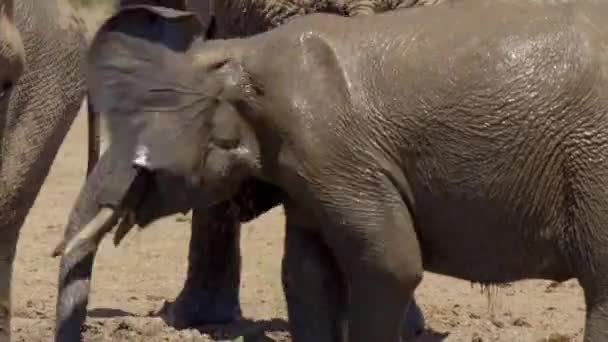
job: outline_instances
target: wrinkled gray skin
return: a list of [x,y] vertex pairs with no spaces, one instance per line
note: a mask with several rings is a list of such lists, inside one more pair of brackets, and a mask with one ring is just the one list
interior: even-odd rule
[[10,341],[11,283],[13,265],[19,232],[48,172],[62,141],[65,136],[79,109],[85,94],[84,67],[84,53],[86,46],[83,24],[74,14],[66,1],[12,0],[0,0],[0,190],[0,342]]
[[[183,203],[179,199],[185,200],[183,192],[185,185],[179,184],[180,180],[172,179],[158,175],[154,185],[148,194],[145,205],[141,205],[137,212],[137,222],[142,225],[156,218],[188,210],[194,206],[189,256],[188,274],[182,290],[174,303],[167,306],[163,316],[169,325],[182,328],[209,323],[226,323],[237,319],[241,312],[239,298],[241,263],[239,240],[241,222],[249,221],[282,203],[282,193],[272,185],[253,179],[246,181],[231,199],[210,207],[197,208],[197,204]],[[160,0],[122,0],[117,3],[121,7],[140,4],[159,5],[179,9],[190,9],[196,12],[203,24],[186,24],[188,33],[179,33],[170,25],[157,26],[153,31],[150,23],[134,20],[132,26],[151,39],[153,32],[164,31],[163,41],[173,40],[170,45],[177,49],[183,49],[188,44],[193,32],[207,29],[207,38],[226,38],[246,36],[262,32],[303,14],[320,11],[332,12],[351,16],[350,3],[360,5],[362,1],[310,1],[306,2],[274,1],[219,1],[212,7],[208,1]],[[90,178],[83,187],[71,213],[66,229],[66,238],[73,236],[100,211],[102,205],[116,205],[135,175],[129,161],[133,149],[117,148],[111,143]],[[90,290],[89,283],[96,246],[90,246],[86,257],[79,261],[80,254],[62,256],[58,291],[56,341],[77,341],[86,316],[86,307]],[[404,325],[405,334],[416,334],[424,329],[424,317],[415,302],[408,311]],[[395,9],[400,5],[409,7],[437,2],[432,0],[420,1],[366,1],[380,11]],[[215,23],[211,29],[210,9],[214,7]]]
[[[132,162],[141,168],[183,177],[197,191],[197,203],[212,205],[233,196],[240,182],[254,177],[282,190],[287,219],[285,288],[293,341],[340,341],[348,321],[348,342],[397,341],[404,309],[426,270],[488,285],[533,278],[561,281],[576,277],[583,289],[587,308],[584,342],[608,341],[608,138],[608,26],[608,3],[556,5],[511,4],[498,0],[474,0],[350,19],[322,14],[309,15],[252,38],[192,44],[183,54],[135,35],[129,24],[135,17],[163,19],[163,15],[142,9],[111,19],[95,39],[88,63],[93,102],[107,114],[113,144],[136,147]],[[347,304],[323,311],[331,301]],[[316,337],[311,335],[330,327],[332,333]]]

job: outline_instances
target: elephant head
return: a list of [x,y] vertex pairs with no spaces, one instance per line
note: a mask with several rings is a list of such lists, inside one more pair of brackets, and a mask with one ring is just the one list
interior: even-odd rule
[[[189,188],[182,178],[161,172],[148,173],[144,172],[138,173],[131,163],[131,159],[136,150],[135,139],[128,138],[128,140],[113,139],[95,167],[81,191],[68,220],[64,241],[54,250],[54,255],[62,255],[58,295],[56,340],[78,340],[81,326],[86,316],[86,307],[90,290],[88,280],[91,276],[93,260],[100,240],[103,234],[93,233],[89,227],[103,221],[104,229],[109,230],[120,222],[119,230],[115,236],[115,244],[135,225],[144,227],[159,218],[181,212],[185,212],[193,208]],[[138,39],[144,40],[155,46],[165,48],[176,53],[187,50],[195,39],[203,39],[207,31],[203,30],[199,20],[192,13],[173,10],[168,8],[141,5],[125,7],[98,31],[95,45],[107,42],[115,46],[116,59],[121,59],[127,56],[125,51],[111,39],[112,33],[121,30]],[[63,253],[66,243],[78,232],[93,238],[93,242],[86,244],[75,253]],[[130,125],[116,126],[109,120],[112,135],[124,137],[135,137],[135,127]],[[104,103],[91,94],[98,89],[89,78],[90,104],[103,114],[108,108],[99,104]]]
[[[231,57],[240,54],[238,50],[223,49],[221,41],[205,41],[206,37],[215,37],[215,20],[207,25],[192,13],[174,9],[182,7],[169,0],[151,1],[150,3],[176,6],[173,10],[152,6],[128,6],[106,21],[95,36],[88,56],[90,100],[106,117],[112,142],[80,195],[70,217],[64,242],[57,248],[56,255],[63,252],[58,307],[57,341],[78,333],[85,317],[93,257],[100,239],[121,220],[115,236],[115,244],[135,225],[144,226],[161,217],[190,209],[193,202],[200,208],[231,197],[245,178],[260,174],[260,151],[251,123],[243,119],[238,99],[260,91],[243,70]],[[210,3],[200,1],[195,4]]]
[[[110,131],[113,141],[135,141],[132,162],[136,167],[157,173],[165,172],[185,178],[188,184],[204,194],[199,200],[222,201],[233,195],[239,183],[249,176],[251,171],[259,166],[259,149],[251,125],[242,119],[230,97],[245,92],[257,91],[239,64],[232,61],[230,54],[239,51],[226,51],[206,53],[208,47],[222,42],[195,40],[187,50],[178,50],[147,39],[141,39],[129,30],[129,24],[121,21],[118,15],[115,21],[110,20],[94,41],[89,56],[89,81],[93,101],[107,116]],[[139,8],[141,16],[158,15],[149,8]],[[167,20],[166,16],[158,19]]]
[[[223,55],[202,55],[198,53],[203,45],[216,43],[205,42],[197,19],[189,12],[150,6],[133,6],[124,9],[105,23],[97,33],[89,53],[89,88],[93,105],[106,115],[112,144],[123,156],[122,162],[133,166],[130,181],[122,182],[121,196],[113,196],[113,202],[106,205],[112,209],[101,210],[99,215],[103,220],[93,219],[91,225],[80,233],[75,241],[85,242],[94,237],[96,242],[115,225],[118,218],[132,212],[137,220],[131,221],[142,226],[165,215],[173,214],[179,209],[174,206],[162,206],[164,210],[159,213],[160,206],[156,204],[159,198],[175,198],[175,194],[168,196],[169,189],[181,188],[184,208],[189,208],[192,203],[211,205],[229,198],[237,191],[239,186],[259,164],[259,149],[253,131],[247,122],[243,121],[232,103],[218,99],[239,88],[242,76],[235,68],[239,68]],[[141,25],[138,20],[154,23],[158,35],[153,37],[149,33],[149,26]],[[195,65],[204,72],[200,74],[190,72]],[[150,195],[150,189],[154,191],[164,192],[162,196]],[[64,252],[68,254],[75,245],[71,243]],[[165,185],[180,182],[179,187]],[[200,32],[193,35],[186,32]],[[152,179],[160,180],[153,184]]]

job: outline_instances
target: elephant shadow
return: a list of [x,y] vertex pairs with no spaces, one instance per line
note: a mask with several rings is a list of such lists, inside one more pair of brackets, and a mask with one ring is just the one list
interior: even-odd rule
[[[212,337],[215,341],[231,341],[236,340],[244,342],[274,342],[278,336],[283,337],[278,340],[289,340],[289,329],[288,322],[282,319],[262,320],[255,320],[243,319],[238,322],[224,325],[207,325],[197,329],[202,333],[207,334]],[[415,342],[442,342],[448,337],[449,333],[438,332],[432,329],[426,329],[423,333],[416,337]],[[273,336],[274,338],[268,337],[266,334]]]
[[414,341],[417,342],[441,342],[445,341],[449,333],[445,332],[439,332],[434,330],[430,328],[427,328],[424,332],[416,337]]
[[[244,342],[271,342],[276,340],[276,337],[284,337],[288,336],[289,329],[287,321],[283,319],[259,320],[252,320],[243,318],[236,322],[228,324],[216,325],[207,325],[196,328],[203,334],[207,334],[217,341],[236,340]],[[267,334],[273,336],[274,338],[267,336]]]
[[[282,336],[288,336],[289,327],[287,321],[282,319],[260,320],[253,320],[242,318],[236,322],[228,324],[211,324],[193,328],[204,334],[209,335],[213,340],[220,341],[233,340],[238,339],[243,342],[271,342],[276,340],[266,336],[266,334]],[[87,317],[102,319],[115,318],[137,317],[138,315],[119,309],[103,308],[96,308],[88,311]],[[151,313],[149,317],[157,317],[162,319],[161,313]]]
[[[243,342],[270,342],[276,341],[265,334],[284,336],[288,336],[289,332],[289,326],[287,321],[283,319],[259,320],[254,320],[243,318],[236,322],[228,324],[208,325],[196,327],[202,334],[207,334],[217,341],[233,340],[238,339]],[[98,308],[89,310],[88,317],[99,318],[133,317],[137,315],[118,309],[102,308]],[[428,328],[414,340],[417,342],[443,342],[450,333],[439,332]],[[160,316],[158,313],[151,316]]]
[[136,317],[136,315],[132,313],[122,310],[118,309],[106,308],[96,308],[87,311],[87,317],[96,318],[111,318],[132,317]]

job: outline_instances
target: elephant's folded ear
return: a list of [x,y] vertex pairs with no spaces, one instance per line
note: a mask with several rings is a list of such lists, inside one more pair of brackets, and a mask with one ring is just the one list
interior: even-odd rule
[[200,22],[194,13],[161,7],[139,5],[122,8],[118,13],[108,19],[96,33],[88,53],[88,72],[87,76],[91,102],[98,110],[111,119],[122,117],[148,110],[162,110],[162,106],[171,106],[169,93],[185,87],[178,85],[180,74],[187,74],[186,65],[187,51],[193,43],[204,35]]

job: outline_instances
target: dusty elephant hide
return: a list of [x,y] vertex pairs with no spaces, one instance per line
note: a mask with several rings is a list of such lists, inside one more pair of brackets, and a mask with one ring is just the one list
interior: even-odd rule
[[0,341],[4,342],[10,340],[10,284],[17,241],[21,227],[47,175],[58,150],[81,105],[85,92],[83,61],[85,48],[84,25],[65,1],[5,0],[0,2],[2,33],[0,37],[0,81],[2,88],[0,103]]
[[[608,3],[535,4],[531,2],[474,0],[352,19],[320,14],[303,17],[253,38],[208,42],[197,41],[183,52],[135,36],[120,14],[98,36],[89,58],[94,100],[108,115],[114,143],[134,146],[131,161],[140,168],[181,177],[189,182],[208,203],[225,200],[239,190],[233,185],[253,177],[268,182],[283,191],[287,217],[286,266],[286,296],[294,341],[317,341],[305,330],[307,321],[333,326],[335,333],[321,341],[337,341],[344,318],[348,320],[348,341],[398,341],[400,320],[407,301],[401,294],[412,294],[425,270],[483,283],[500,283],[532,278],[561,281],[576,277],[583,288],[587,306],[585,342],[607,340],[608,293],[603,283],[608,265],[606,224],[608,219],[605,191],[608,181],[605,131],[608,126],[607,28],[603,23],[608,13]],[[338,288],[332,299],[347,295],[350,302],[344,311],[319,311],[327,297],[310,296],[327,283],[325,277],[342,273],[350,291]],[[320,258],[326,261],[327,274],[311,273],[310,263]],[[139,8],[131,13],[163,20],[164,14]],[[305,248],[305,241],[319,242],[327,249]],[[116,59],[114,49],[127,52]]]

